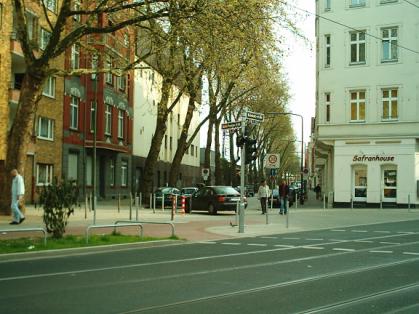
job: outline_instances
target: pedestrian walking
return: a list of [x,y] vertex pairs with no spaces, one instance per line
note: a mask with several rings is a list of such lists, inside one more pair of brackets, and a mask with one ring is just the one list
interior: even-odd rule
[[319,184],[318,183],[314,189],[315,194],[316,192],[316,200],[322,199],[321,198],[321,188]]
[[288,209],[287,202],[288,202],[289,186],[287,185],[285,180],[284,179],[281,183],[281,184],[279,187],[280,205],[280,210],[279,214],[287,214]]
[[266,180],[261,180],[261,185],[259,186],[258,193],[258,197],[260,200],[262,212],[262,214],[266,214],[267,202],[268,198],[270,194],[270,190],[268,185],[266,184]]
[[12,216],[13,220],[9,223],[14,225],[22,223],[25,219],[25,217],[21,211],[20,208],[23,206],[25,190],[23,177],[18,173],[17,169],[13,169],[11,172],[11,175],[13,178],[11,190],[11,202]]

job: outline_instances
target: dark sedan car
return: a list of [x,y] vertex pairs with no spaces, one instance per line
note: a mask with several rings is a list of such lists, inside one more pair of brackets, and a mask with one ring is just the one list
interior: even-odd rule
[[159,187],[155,192],[155,197],[156,207],[158,207],[162,206],[162,199],[164,196],[164,206],[172,206],[172,197],[176,195],[179,197],[180,193],[180,190],[176,188],[172,187]]
[[[200,189],[193,194],[192,193],[192,197],[187,199],[186,207],[186,211],[189,212],[196,210],[197,211],[207,211],[211,214],[215,214],[219,211],[236,211],[237,202],[241,201],[240,200],[240,193],[236,191],[233,187],[229,186],[207,186]],[[247,200],[245,200],[245,206],[247,206]]]

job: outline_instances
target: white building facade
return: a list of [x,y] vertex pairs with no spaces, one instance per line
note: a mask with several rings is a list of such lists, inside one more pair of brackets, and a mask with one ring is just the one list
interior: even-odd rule
[[[318,16],[316,23],[317,51],[316,125],[314,130],[316,171],[323,190],[327,193],[333,192],[334,206],[350,206],[352,202],[361,207],[397,206],[402,207],[418,204],[419,182],[419,9],[411,4],[401,0],[317,0],[316,8]],[[419,5],[419,1],[415,0],[411,3]]]
[[[141,183],[145,160],[148,154],[152,139],[156,126],[157,107],[161,97],[162,76],[155,70],[146,64],[142,64],[143,69],[136,69],[134,75],[134,114],[133,137],[133,156],[134,188],[137,192]],[[187,94],[183,94],[180,100],[170,114],[167,123],[167,130],[163,139],[157,167],[155,171],[153,183],[154,188],[168,185],[168,181],[171,164],[176,152],[178,140],[180,136],[188,107],[189,97]],[[181,168],[176,185],[180,187],[192,185],[200,181],[200,135],[198,133],[182,160]],[[199,124],[199,113],[197,109],[192,121],[189,134],[191,134],[195,131]],[[169,101],[169,105],[178,94],[180,89],[173,85],[171,98]],[[196,102],[196,109],[200,105]]]

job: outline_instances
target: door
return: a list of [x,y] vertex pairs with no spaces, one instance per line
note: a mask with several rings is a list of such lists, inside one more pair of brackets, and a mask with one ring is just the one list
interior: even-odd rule
[[367,198],[367,167],[365,166],[359,167],[359,166],[353,168],[353,193],[352,193],[354,202],[355,201],[362,202],[366,202]]
[[385,202],[396,202],[397,196],[397,168],[393,167],[384,167],[382,173],[382,200]]

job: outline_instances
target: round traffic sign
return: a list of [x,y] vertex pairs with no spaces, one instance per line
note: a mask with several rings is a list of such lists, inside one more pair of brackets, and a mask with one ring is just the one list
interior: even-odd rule
[[275,155],[270,155],[268,159],[269,163],[274,164],[277,162],[277,156]]

